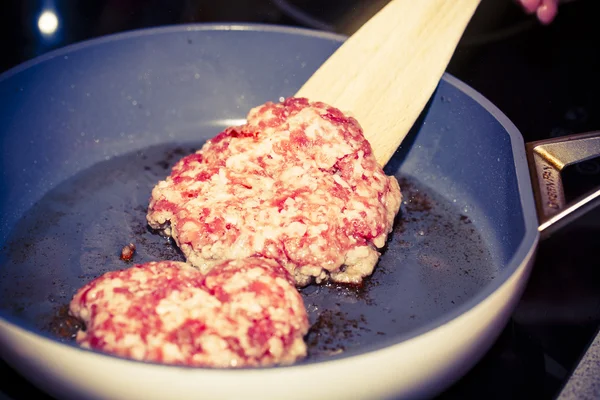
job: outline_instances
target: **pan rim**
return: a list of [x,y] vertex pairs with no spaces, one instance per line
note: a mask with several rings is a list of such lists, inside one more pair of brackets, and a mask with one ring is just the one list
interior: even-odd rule
[[325,39],[333,41],[342,42],[347,38],[347,36],[339,34],[311,29],[282,25],[274,25],[255,23],[194,23],[160,26],[148,28],[143,28],[130,30],[106,35],[73,43],[50,51],[16,65],[0,74],[0,82],[10,78],[15,75],[46,61],[78,51],[84,48],[90,47],[105,43],[138,37],[151,36],[155,34],[175,33],[205,31],[234,31],[267,32],[281,33]]
[[[252,368],[230,369],[226,370],[228,374],[237,374],[288,370],[293,371],[298,368],[317,367],[322,364],[351,362],[374,353],[388,350],[394,346],[400,345],[436,329],[461,316],[480,304],[507,282],[524,263],[528,262],[537,247],[539,237],[537,217],[534,204],[533,193],[528,173],[524,141],[518,129],[503,112],[481,94],[454,76],[446,73],[440,79],[474,100],[501,125],[510,138],[521,207],[523,212],[525,232],[517,250],[495,279],[487,284],[474,296],[450,312],[429,322],[421,327],[379,342],[375,345],[367,346],[357,354],[335,356],[326,360],[302,362],[293,365],[256,369]],[[47,53],[25,62],[10,69],[0,75],[0,83],[37,65],[57,57],[68,55],[82,49],[110,42],[160,34],[206,31],[232,31],[261,33],[268,32],[318,38],[341,44],[347,36],[317,30],[278,25],[235,23],[202,23],[173,25],[132,30],[75,43]],[[110,357],[129,363],[152,365],[174,369],[193,370],[214,373],[224,371],[219,369],[167,365],[158,363],[138,361],[119,357],[93,350],[84,349],[71,343],[64,343],[48,334],[38,331],[27,325],[19,323],[14,316],[9,316],[5,310],[0,310],[0,323],[11,325],[57,345],[70,347],[82,352],[104,357]]]

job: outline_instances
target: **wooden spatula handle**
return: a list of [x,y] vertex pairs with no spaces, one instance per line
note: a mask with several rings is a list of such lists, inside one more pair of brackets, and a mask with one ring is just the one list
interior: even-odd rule
[[343,44],[298,91],[297,96],[325,102],[353,115],[362,126],[379,163],[383,166],[387,163],[410,129],[435,89],[444,72],[457,45],[480,0],[392,0]]

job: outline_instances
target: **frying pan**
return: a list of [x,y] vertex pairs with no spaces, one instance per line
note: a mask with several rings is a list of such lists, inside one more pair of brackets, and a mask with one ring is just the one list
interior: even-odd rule
[[[28,62],[0,76],[2,167],[0,182],[1,239],[0,302],[0,345],[2,358],[33,383],[58,398],[162,399],[167,398],[388,398],[433,396],[453,383],[478,361],[500,333],[525,285],[540,234],[524,142],[516,127],[486,99],[452,76],[445,75],[424,113],[385,170],[399,177],[406,201],[374,275],[362,287],[310,286],[301,290],[313,325],[307,337],[309,358],[293,366],[257,369],[217,370],[168,366],[133,361],[78,348],[75,343],[56,334],[64,324],[58,316],[77,288],[104,272],[129,266],[119,259],[120,248],[132,241],[137,246],[134,262],[182,258],[176,248],[146,227],[145,213],[152,185],[169,174],[169,166],[227,126],[242,123],[250,107],[292,95],[345,38],[307,30],[255,25],[189,25],[129,32],[70,46]],[[532,147],[532,172],[545,171],[539,196],[551,205],[548,220],[562,216],[557,161],[547,162],[550,143]],[[574,138],[583,159],[599,149],[594,135]]]

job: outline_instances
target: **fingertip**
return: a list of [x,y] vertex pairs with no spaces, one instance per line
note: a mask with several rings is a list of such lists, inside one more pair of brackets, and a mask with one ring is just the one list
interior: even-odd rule
[[541,23],[546,24],[551,23],[554,19],[557,13],[558,9],[557,0],[543,0],[543,4],[536,10],[537,17]]
[[526,13],[531,14],[535,13],[538,8],[541,4],[543,0],[519,0],[519,2],[526,12]]

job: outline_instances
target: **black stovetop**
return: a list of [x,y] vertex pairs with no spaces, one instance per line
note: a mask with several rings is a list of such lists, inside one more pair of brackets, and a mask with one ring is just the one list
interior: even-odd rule
[[[570,0],[561,5],[557,19],[546,28],[525,14],[510,0],[484,0],[448,68],[449,72],[473,87],[499,107],[517,126],[528,141],[600,129],[600,48],[594,26],[600,12],[600,2],[596,0]],[[493,347],[471,372],[438,398],[442,399],[465,398],[556,398],[598,331],[600,324],[600,259],[597,254],[600,244],[600,210],[594,210],[558,234],[541,243],[531,279],[524,295],[507,326]],[[0,72],[54,48],[104,34],[145,27],[192,22],[254,22],[314,27],[349,34],[387,1],[383,0],[226,0],[218,2],[207,0],[90,0],[77,2],[66,0],[5,0],[0,7]],[[600,187],[600,157],[573,167],[569,173],[568,195],[572,197],[593,186]],[[30,385],[4,363],[0,363],[0,373],[3,377],[0,396],[12,399],[49,398]],[[54,9],[59,17],[59,30],[50,40],[39,33],[38,18],[44,8]]]

